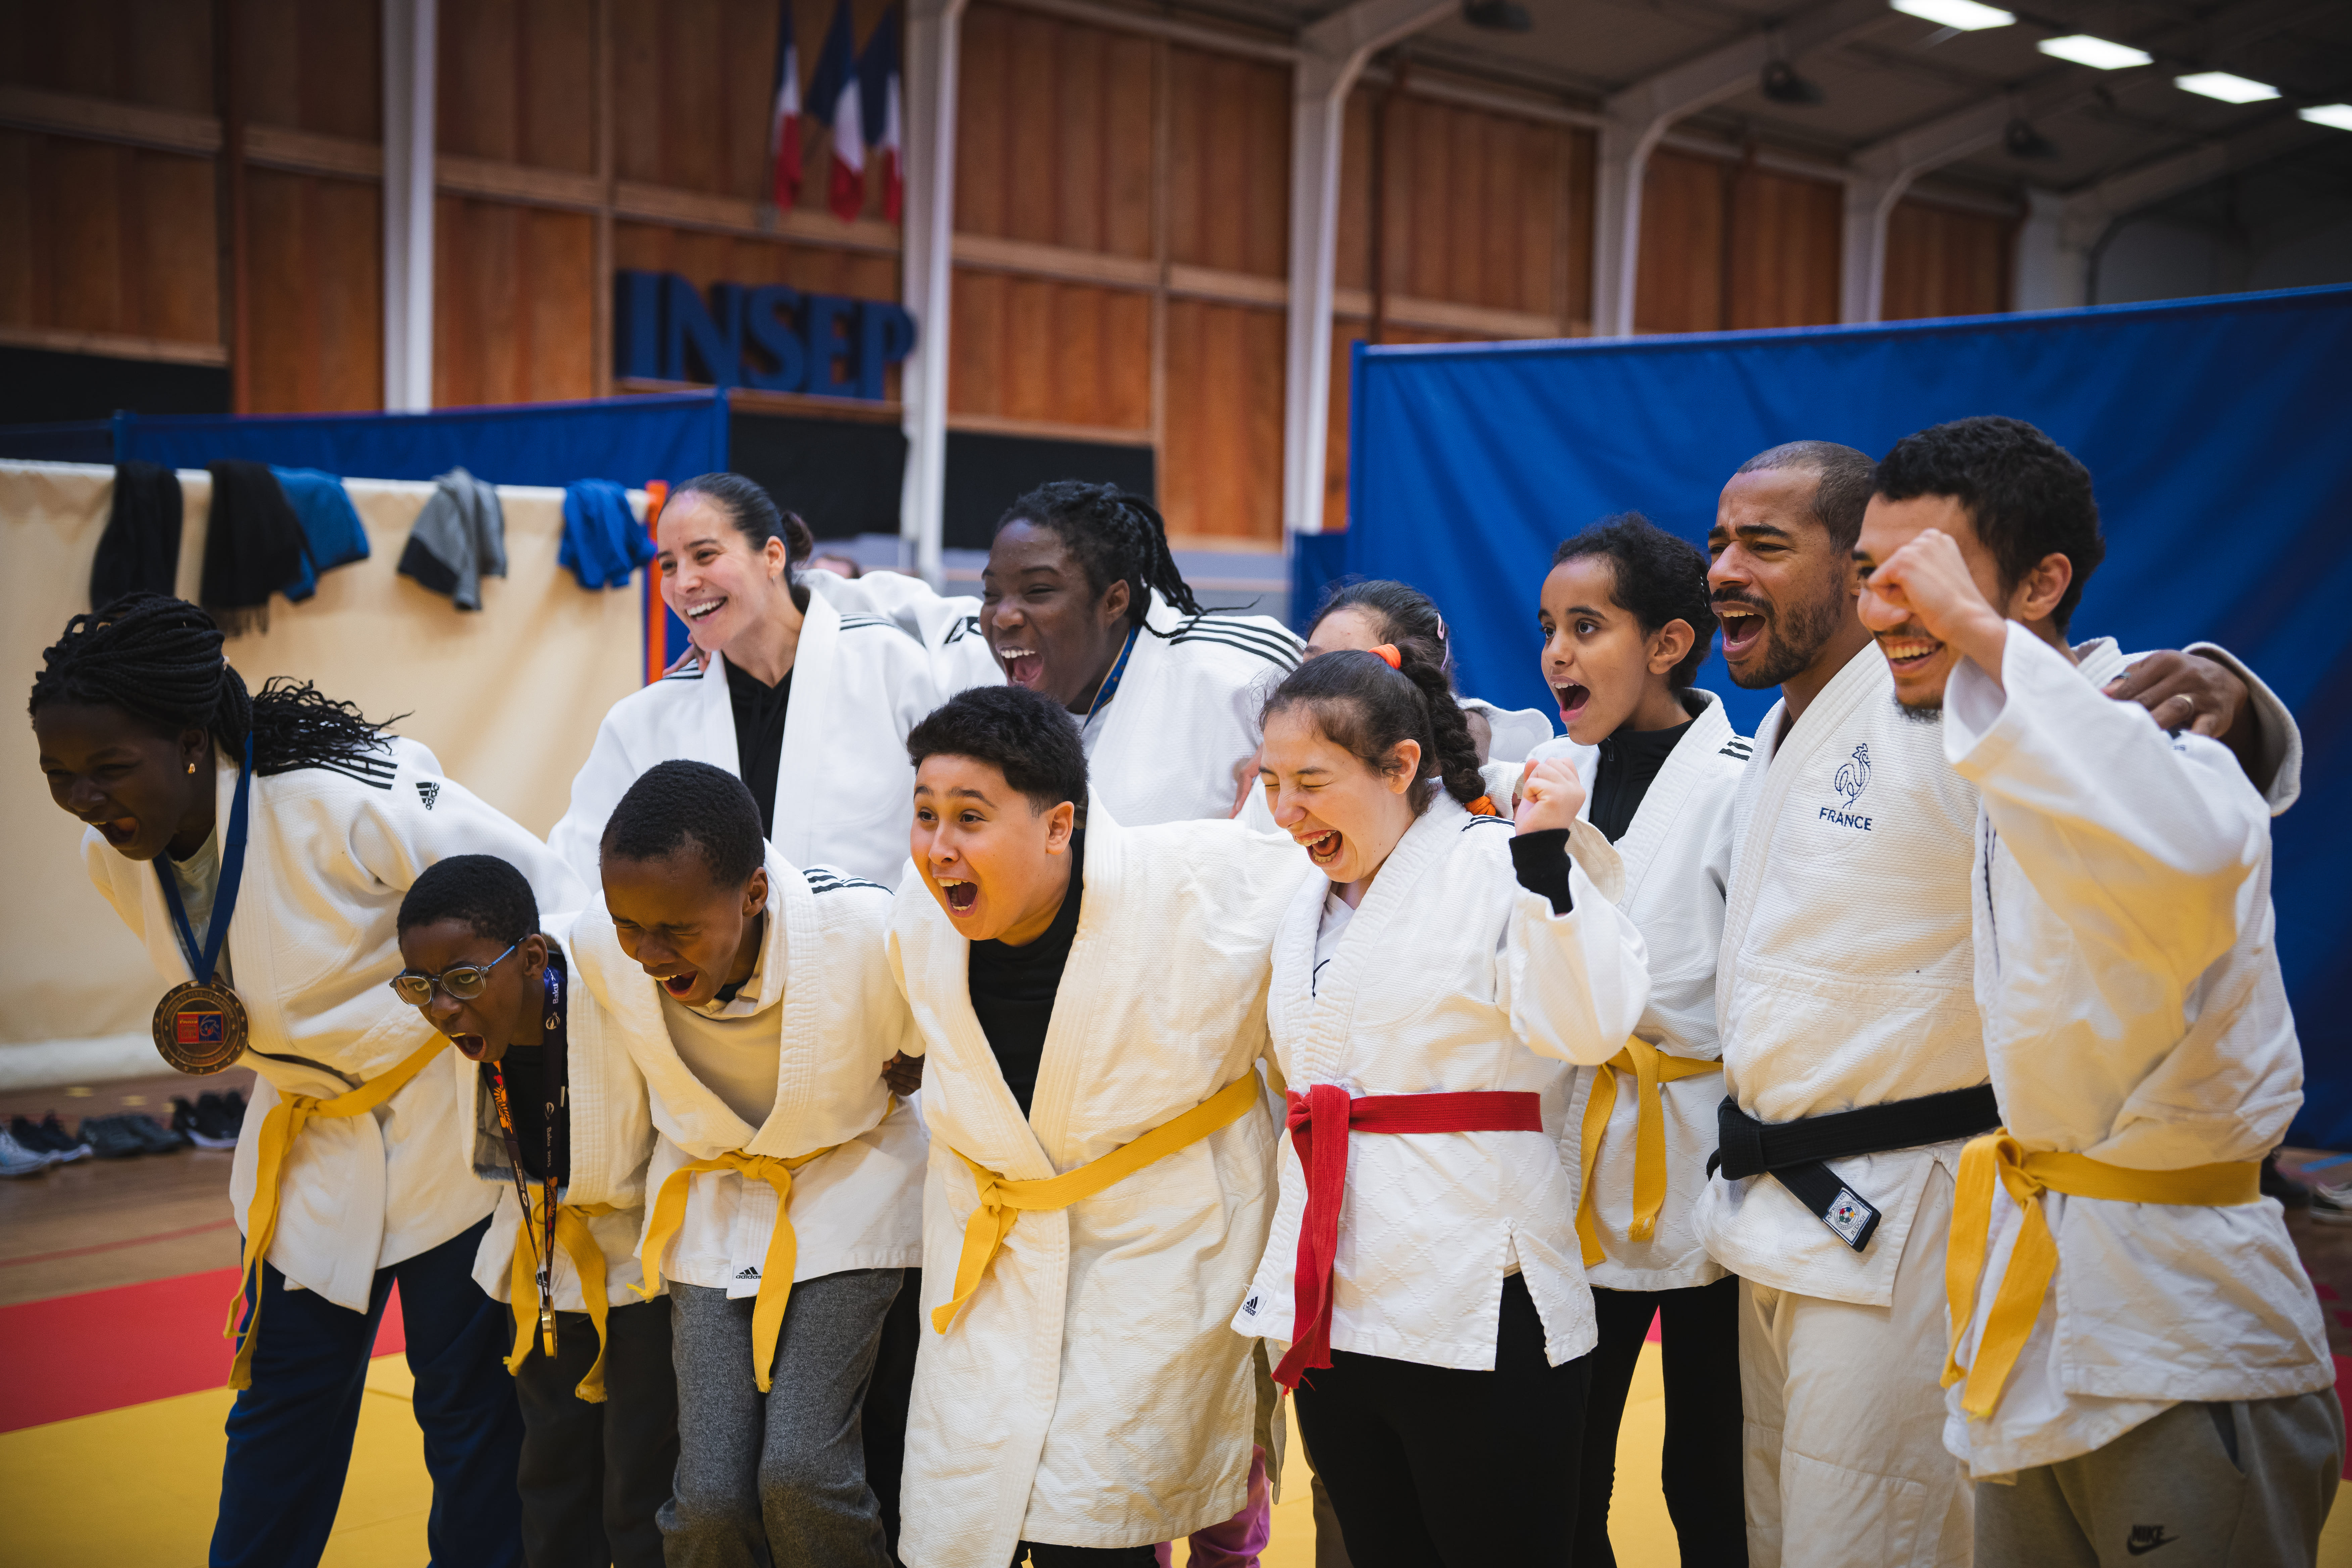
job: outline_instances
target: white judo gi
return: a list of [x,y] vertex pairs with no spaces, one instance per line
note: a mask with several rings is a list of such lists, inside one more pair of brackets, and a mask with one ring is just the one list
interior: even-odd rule
[[[618,1022],[580,982],[568,938],[579,916],[571,913],[542,921],[541,929],[567,963],[563,1093],[568,1159],[557,1202],[562,1207],[611,1210],[581,1217],[602,1256],[604,1293],[608,1309],[634,1304],[642,1275],[636,1258],[648,1166],[655,1142],[645,1079],[631,1057]],[[477,1255],[473,1279],[494,1300],[511,1302],[513,1261],[519,1243],[526,1258],[536,1258],[532,1241],[520,1237],[520,1211],[511,1166],[485,1067],[467,1061],[462,1069],[474,1080],[472,1168],[498,1196],[490,1226]],[[566,1312],[589,1312],[574,1257],[559,1243],[551,1279],[554,1308]],[[540,1184],[526,1178],[535,1206],[541,1200]]]
[[[772,845],[768,851],[769,898],[761,954],[742,999],[742,1016],[765,1016],[780,1045],[773,1110],[755,1128],[691,1070],[675,1045],[668,1010],[677,1007],[622,949],[601,901],[582,913],[573,939],[580,977],[646,1078],[657,1139],[646,1183],[646,1228],[668,1178],[689,1163],[734,1152],[790,1158],[831,1149],[791,1174],[788,1215],[796,1239],[793,1282],[848,1270],[921,1266],[920,1196],[928,1140],[912,1103],[896,1100],[880,1074],[894,1054],[920,1050],[886,960],[882,936],[891,900],[887,889],[819,866],[800,871]],[[774,1188],[763,1178],[728,1168],[689,1174],[681,1223],[660,1256],[641,1258],[662,1277],[747,1297],[757,1294],[779,1213]]]
[[[2278,968],[2271,898],[2270,809],[2226,748],[2202,736],[2166,736],[2139,710],[2098,694],[2125,664],[2111,641],[2078,648],[2080,666],[2012,623],[1998,684],[1965,660],[1949,679],[1943,739],[1951,765],[1982,790],[1974,871],[1975,985],[2006,1129],[2026,1153],[2059,1150],[2140,1172],[2259,1161],[2277,1145],[2301,1100],[2301,1053]],[[1964,1413],[1965,1383],[1949,1388],[1945,1443],[1979,1478],[2055,1462],[2101,1447],[2177,1403],[2266,1400],[2330,1387],[2335,1376],[2319,1306],[2275,1202],[2261,1198],[2228,1206],[2123,1202],[2044,1190],[2038,1200],[2058,1253],[2054,1276],[1997,1405],[1979,1419]],[[1988,1315],[2026,1217],[2004,1187],[1994,1189],[1986,1262],[1957,1359],[1977,1365]]]
[[[795,865],[828,864],[860,878],[892,886],[905,860],[912,808],[913,769],[904,745],[908,731],[941,700],[926,651],[892,624],[874,616],[842,613],[820,593],[812,592],[795,656],[776,782],[770,841]],[[589,758],[574,778],[570,805],[548,840],[591,889],[600,887],[599,848],[605,823],[628,786],[657,763],[678,759],[702,762],[737,773],[740,760],[724,655],[716,653],[701,669],[690,665],[624,697],[606,712]]]
[[977,1183],[960,1154],[1013,1181],[1049,1178],[1093,1162],[1254,1075],[1266,1043],[1265,1011],[1272,934],[1294,892],[1314,871],[1294,843],[1210,821],[1124,829],[1095,796],[1086,823],[1081,914],[1052,1013],[1029,1116],[1021,1114],[970,1000],[967,943],[910,868],[892,914],[891,952],[929,1053],[923,1100],[933,1139],[925,1202],[924,1324],[908,1433],[900,1556],[916,1568],[1004,1568],[1021,1540],[1112,1548],[1171,1541],[1231,1518],[1246,1500],[1255,1404],[1253,1344],[1226,1328],[1262,1253],[1274,1201],[1275,1129],[1263,1106],[1068,1207],[1021,1213],[975,1290],[942,1334],[929,1315],[950,1298]]
[[[1572,1153],[1563,1149],[1576,1063],[1602,1061],[1621,1048],[1649,994],[1641,936],[1611,900],[1622,881],[1617,852],[1589,825],[1572,829],[1568,914],[1517,881],[1508,818],[1473,816],[1442,791],[1391,851],[1318,973],[1318,937],[1332,883],[1318,872],[1293,892],[1275,940],[1268,1019],[1277,1062],[1293,1093],[1338,1083],[1352,1097],[1520,1091],[1539,1096],[1543,1131],[1350,1135],[1332,1285],[1331,1348],[1442,1367],[1491,1372],[1504,1276],[1516,1264],[1545,1328],[1547,1359],[1556,1366],[1590,1352],[1598,1330],[1574,1226]],[[1231,1323],[1238,1333],[1290,1341],[1307,1178],[1288,1149],[1280,1160],[1280,1198],[1263,1258]]]
[[[249,1016],[248,1048],[238,1063],[259,1074],[233,1160],[228,1195],[241,1232],[249,1229],[263,1125],[285,1094],[332,1099],[391,1069],[440,1037],[418,1008],[399,999],[386,984],[403,966],[394,919],[404,892],[427,866],[457,854],[495,855],[523,871],[544,911],[576,909],[583,895],[570,870],[530,834],[444,775],[431,752],[411,740],[390,738],[387,750],[350,763],[253,778],[244,879],[222,954],[229,978]],[[366,1311],[376,1271],[446,1242],[491,1212],[496,1194],[469,1169],[473,1064],[448,1049],[373,1111],[310,1120],[285,1154],[276,1228],[266,1258],[290,1281],[352,1311]],[[92,828],[82,840],[89,878],[146,948],[163,982],[173,986],[192,978],[162,893],[157,862],[123,858]],[[226,837],[239,769],[216,747],[216,843]]]
[[[1651,982],[1648,1005],[1631,1034],[1668,1058],[1689,1062],[1720,1061],[1716,1011],[1717,970],[1730,862],[1734,801],[1750,751],[1750,741],[1734,731],[1718,696],[1695,688],[1685,698],[1700,709],[1655,775],[1615,848],[1623,864],[1624,890],[1616,902],[1643,937]],[[1708,1180],[1705,1163],[1717,1146],[1717,1108],[1725,1092],[1720,1073],[1705,1071],[1656,1086],[1664,1152],[1664,1200],[1644,1241],[1632,1238],[1641,1101],[1633,1074],[1614,1068],[1579,1067],[1570,1109],[1566,1149],[1572,1181],[1580,1179],[1585,1157],[1591,1159],[1592,1225],[1605,1257],[1586,1266],[1592,1285],[1633,1292],[1700,1288],[1724,1277],[1725,1268],[1706,1254],[1695,1227],[1692,1212]],[[1595,1148],[1584,1148],[1583,1123],[1601,1073],[1614,1077],[1613,1099]],[[1571,752],[1590,792],[1599,752],[1563,739],[1537,749],[1534,761]]]
[[[1111,700],[1100,703],[1082,731],[1093,795],[1129,826],[1230,816],[1234,799],[1233,766],[1256,750],[1260,739],[1259,713],[1266,696],[1298,662],[1302,644],[1272,617],[1244,615],[1183,615],[1156,593]],[[941,599],[914,578],[878,574],[850,582],[813,571],[810,584],[850,611],[887,616],[930,647],[941,700],[961,689],[1004,679],[979,631],[977,598]]]

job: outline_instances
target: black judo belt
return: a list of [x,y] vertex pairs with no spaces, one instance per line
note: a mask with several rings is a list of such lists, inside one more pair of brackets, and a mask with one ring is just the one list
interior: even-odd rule
[[1718,1108],[1719,1147],[1707,1162],[1707,1173],[1733,1180],[1769,1173],[1856,1252],[1865,1249],[1882,1216],[1878,1208],[1843,1183],[1825,1163],[1830,1160],[1927,1145],[1980,1134],[2000,1126],[2000,1112],[1992,1087],[1980,1086],[1779,1123],[1766,1123],[1748,1115],[1727,1096]]

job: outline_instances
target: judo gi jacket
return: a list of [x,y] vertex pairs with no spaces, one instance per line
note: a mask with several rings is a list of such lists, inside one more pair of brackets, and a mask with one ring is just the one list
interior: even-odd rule
[[[2219,742],[2159,731],[2140,710],[2099,694],[2125,662],[2110,641],[2086,645],[2079,665],[2012,623],[1998,683],[1964,660],[1949,681],[1942,741],[1952,765],[1981,790],[1973,876],[1974,977],[1991,1073],[2008,1131],[2025,1150],[2077,1152],[2109,1164],[2153,1172],[2259,1160],[2282,1142],[2302,1099],[2301,1051],[2279,972],[2271,899],[2270,807]],[[2324,1389],[2335,1381],[2319,1306],[2274,1201],[2222,1206],[2120,1202],[2044,1190],[2038,1199],[2059,1253],[2053,1285],[1991,1414],[1969,1420],[1958,1384],[1948,1391],[1947,1446],[1980,1477],[2054,1462],[2098,1448],[2179,1401],[2263,1400]],[[1989,1253],[1959,1359],[1970,1365],[2023,1216],[2005,1189],[1995,1188]]]
[[[1442,791],[1390,853],[1318,977],[1316,944],[1330,882],[1318,872],[1294,891],[1276,938],[1268,1021],[1277,1061],[1292,1093],[1337,1083],[1353,1097],[1518,1090],[1540,1096],[1543,1131],[1351,1135],[1333,1277],[1332,1348],[1444,1367],[1491,1371],[1503,1279],[1516,1265],[1543,1322],[1551,1365],[1586,1354],[1597,1342],[1597,1325],[1574,1226],[1572,1144],[1563,1149],[1575,1064],[1613,1056],[1642,1014],[1649,990],[1641,936],[1610,900],[1620,885],[1619,857],[1596,830],[1580,824],[1571,836],[1569,913],[1517,883],[1508,819],[1471,815]],[[1291,1340],[1306,1175],[1289,1146],[1280,1159],[1281,1196],[1263,1259],[1232,1322],[1237,1332]]]
[[[793,865],[826,864],[862,879],[892,885],[905,861],[912,809],[913,770],[906,752],[906,735],[940,702],[923,650],[894,626],[875,616],[841,615],[821,594],[812,593],[795,654],[769,839]],[[574,778],[570,806],[548,840],[591,890],[600,886],[598,850],[610,813],[637,777],[660,762],[682,758],[739,772],[739,752],[723,653],[698,669],[690,665],[625,697],[607,711],[587,761]]]
[[[450,856],[484,853],[508,860],[529,879],[543,911],[565,911],[583,901],[577,879],[538,839],[443,773],[426,747],[395,736],[384,750],[352,763],[252,779],[247,863],[224,950],[231,979],[249,1015],[246,1065],[259,1074],[233,1161],[229,1199],[243,1231],[254,1197],[260,1131],[268,1111],[288,1092],[331,1099],[391,1069],[438,1036],[419,1009],[395,996],[387,982],[403,968],[394,921],[402,897],[425,868]],[[292,1281],[350,1310],[365,1311],[376,1270],[446,1242],[491,1211],[495,1193],[470,1172],[474,1064],[451,1050],[369,1114],[311,1120],[289,1149],[280,1184],[281,1205],[267,1260]],[[158,864],[120,857],[93,828],[83,838],[86,868],[171,986],[193,979],[161,890]],[[239,769],[223,757],[216,763],[216,822],[229,822]]]
[[1250,834],[1223,820],[1123,828],[1095,796],[1085,826],[1082,910],[1046,1034],[1030,1116],[1021,1114],[970,1001],[967,943],[910,867],[892,913],[891,952],[929,1051],[923,1099],[933,1139],[925,1201],[924,1323],[908,1433],[900,1556],[915,1568],[1004,1568],[1021,1540],[1112,1548],[1175,1540],[1234,1515],[1245,1500],[1255,1417],[1252,1342],[1227,1329],[1260,1257],[1274,1201],[1275,1126],[1262,1107],[1064,1209],[1022,1213],[975,1291],[942,1334],[929,1315],[950,1297],[966,1222],[979,1203],[974,1177],[959,1154],[1013,1180],[1046,1179],[1089,1163],[1191,1110],[1255,1068],[1266,1045],[1265,1002],[1274,928],[1312,867],[1288,838]]

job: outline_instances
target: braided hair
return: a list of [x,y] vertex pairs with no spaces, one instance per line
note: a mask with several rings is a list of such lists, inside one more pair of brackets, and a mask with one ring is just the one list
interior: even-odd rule
[[1373,620],[1381,639],[1400,647],[1405,638],[1419,638],[1433,645],[1441,651],[1449,679],[1454,669],[1445,622],[1433,600],[1419,589],[1396,580],[1349,578],[1329,584],[1309,624],[1309,640],[1316,627],[1336,612],[1353,609]]
[[266,776],[350,761],[387,750],[383,725],[366,721],[355,705],[330,699],[308,682],[275,677],[254,694],[222,653],[223,634],[212,616],[197,605],[152,592],[122,595],[96,613],[73,616],[60,639],[44,651],[44,666],[33,684],[28,708],[34,714],[53,702],[112,707],[169,736],[201,728],[231,757],[241,757],[250,735],[256,774]]
[[1118,581],[1129,582],[1130,592],[1128,617],[1131,626],[1145,626],[1153,590],[1188,616],[1204,614],[1178,568],[1168,543],[1164,521],[1148,500],[1110,484],[1062,479],[1039,486],[1016,500],[998,520],[994,532],[1021,521],[1054,532],[1078,562],[1097,601]]
[[1261,727],[1276,714],[1301,704],[1310,709],[1320,733],[1377,772],[1386,773],[1398,743],[1416,741],[1422,749],[1422,778],[1408,795],[1416,816],[1424,812],[1438,785],[1465,806],[1486,794],[1473,735],[1454,695],[1439,647],[1423,639],[1407,637],[1393,644],[1401,658],[1395,669],[1375,652],[1339,650],[1302,663],[1271,693],[1260,716]]

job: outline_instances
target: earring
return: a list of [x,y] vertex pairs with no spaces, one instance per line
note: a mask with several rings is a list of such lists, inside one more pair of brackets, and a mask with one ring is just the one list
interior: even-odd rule
[[190,775],[194,775],[196,771],[196,764],[192,761],[186,764],[186,773]]

